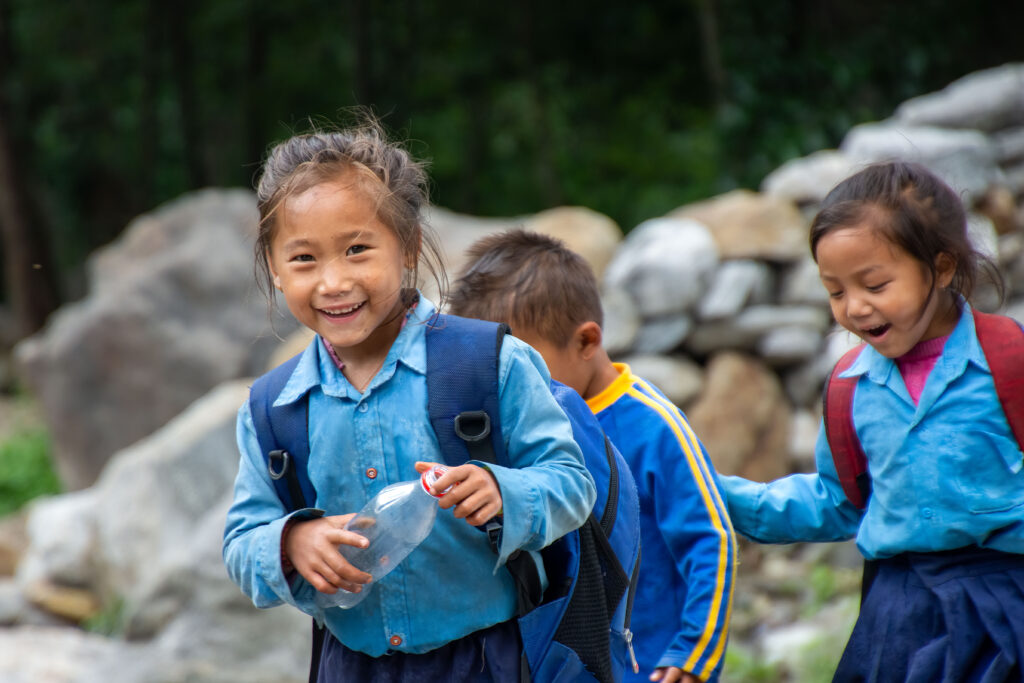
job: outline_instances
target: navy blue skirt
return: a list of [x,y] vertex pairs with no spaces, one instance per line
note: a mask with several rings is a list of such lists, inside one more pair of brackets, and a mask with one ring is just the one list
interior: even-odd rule
[[835,682],[910,683],[1021,682],[1024,656],[1024,556],[973,547],[939,553],[908,553],[878,562],[875,578],[863,602],[859,616],[834,678]]
[[519,683],[522,646],[516,621],[511,620],[473,633],[429,652],[418,654],[398,652],[375,658],[344,646],[330,632],[326,630],[316,683],[478,683]]

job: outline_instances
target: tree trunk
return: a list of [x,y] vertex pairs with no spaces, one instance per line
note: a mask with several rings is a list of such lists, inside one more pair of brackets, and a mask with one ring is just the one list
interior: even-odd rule
[[[0,243],[4,259],[5,288],[17,328],[11,336],[12,340],[23,338],[41,328],[49,315],[59,304],[55,274],[52,268],[45,230],[34,218],[30,200],[24,180],[26,169],[17,167],[18,156],[15,152],[6,89],[0,89]],[[8,84],[12,58],[12,45],[10,37],[10,7],[7,0],[0,0],[0,87]]]
[[191,5],[184,0],[172,6],[166,6],[168,35],[172,59],[172,67],[177,83],[183,150],[190,188],[198,188],[207,185],[207,175],[202,155],[203,149],[203,138],[200,129],[197,100],[195,90],[195,69],[187,25],[191,14]]
[[726,74],[722,63],[717,16],[717,0],[695,0],[701,46],[702,65],[709,88],[712,102],[716,108],[721,108],[725,103],[725,88]]

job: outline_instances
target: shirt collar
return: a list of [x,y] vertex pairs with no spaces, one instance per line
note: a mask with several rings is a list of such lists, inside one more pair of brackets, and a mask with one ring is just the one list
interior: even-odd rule
[[[298,400],[313,388],[319,386],[327,395],[357,397],[358,393],[347,381],[326,348],[320,336],[316,335],[303,352],[295,369],[275,402],[275,406],[290,404]],[[426,326],[436,313],[435,304],[419,294],[419,301],[411,312],[390,350],[381,369],[371,381],[366,391],[370,391],[393,376],[398,362],[417,373],[426,375],[426,347],[423,341]]]
[[[989,367],[977,338],[972,310],[969,304],[962,297],[959,302],[961,313],[956,326],[949,336],[944,348],[943,357],[955,357],[974,364],[987,371]],[[885,384],[893,372],[897,370],[895,361],[885,357],[868,344],[865,344],[863,350],[847,370],[841,373],[840,377],[851,377],[865,375],[876,383]],[[939,362],[943,361],[941,356]]]

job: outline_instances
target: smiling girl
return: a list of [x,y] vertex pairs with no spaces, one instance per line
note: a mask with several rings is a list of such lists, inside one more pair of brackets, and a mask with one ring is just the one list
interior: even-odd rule
[[[238,411],[237,436],[241,458],[224,537],[224,559],[232,578],[259,608],[289,603],[327,626],[321,651],[312,661],[313,681],[519,681],[521,645],[515,619],[517,594],[509,573],[495,569],[513,553],[538,550],[585,522],[596,496],[567,419],[548,388],[550,379],[541,356],[525,344],[507,335],[499,351],[498,386],[502,432],[511,467],[470,463],[450,468],[433,486],[435,494],[454,486],[438,503],[442,509],[428,538],[353,608],[320,608],[316,592],[359,591],[372,577],[350,565],[338,551],[339,545],[367,546],[366,538],[343,527],[365,503],[389,484],[411,479],[443,458],[428,414],[425,329],[436,319],[436,307],[416,290],[421,261],[431,265],[440,290],[443,277],[434,238],[420,220],[426,204],[424,169],[402,148],[388,141],[373,121],[359,129],[298,135],[274,147],[265,163],[258,188],[259,228],[256,250],[257,270],[264,283],[280,291],[295,318],[316,333],[277,398],[275,407],[308,400],[309,479],[316,494],[309,507],[289,512],[277,495],[260,448],[249,402]],[[475,528],[501,513],[504,520],[497,557],[486,535]]]
[[[859,618],[835,675],[835,681],[1020,681],[1024,646],[1024,456],[999,402],[990,367],[977,336],[975,313],[967,302],[980,269],[995,270],[969,243],[965,210],[954,192],[930,172],[915,164],[895,162],[872,166],[840,183],[826,198],[811,227],[810,244],[837,323],[866,342],[840,376],[855,383],[851,412],[855,435],[866,457],[872,490],[862,510],[844,494],[825,429],[820,430],[816,448],[817,473],[795,475],[767,484],[722,476],[722,486],[735,530],[758,542],[838,541],[852,538],[877,571],[866,589]],[[1010,348],[1024,364],[1023,343]]]

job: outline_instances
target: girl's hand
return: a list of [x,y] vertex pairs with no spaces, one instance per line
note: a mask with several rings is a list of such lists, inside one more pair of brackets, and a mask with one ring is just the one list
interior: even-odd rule
[[[439,494],[449,487],[454,487],[439,499],[439,506],[443,509],[454,508],[454,517],[463,518],[471,525],[478,526],[486,522],[501,512],[503,503],[499,487],[496,480],[491,472],[476,465],[467,464],[448,469],[432,486],[432,492]],[[415,466],[417,472],[422,473],[439,463],[417,462]]]
[[692,674],[688,673],[677,667],[659,667],[650,675],[649,680],[661,683],[700,683],[700,679]]
[[369,544],[364,537],[354,532],[343,530],[344,525],[356,515],[352,514],[324,517],[298,522],[289,531],[283,540],[285,553],[297,571],[317,590],[323,593],[334,594],[339,588],[352,592],[360,592],[362,584],[369,583],[371,575],[352,566],[337,550],[338,545],[349,545],[364,548]]

